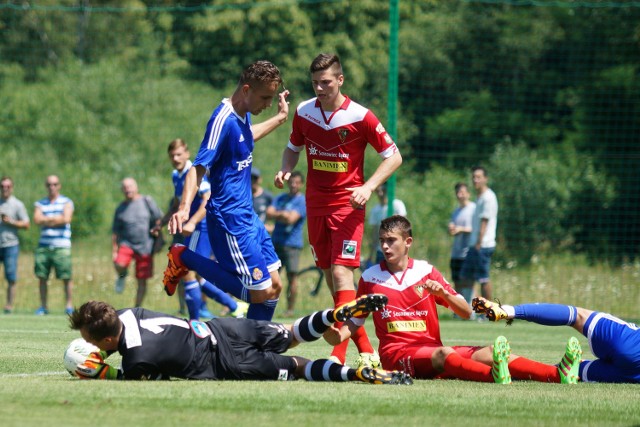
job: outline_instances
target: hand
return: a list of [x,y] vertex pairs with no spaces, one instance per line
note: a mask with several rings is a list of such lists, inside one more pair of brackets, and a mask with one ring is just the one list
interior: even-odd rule
[[150,235],[154,237],[158,237],[159,233],[160,233],[161,225],[157,224],[152,228],[150,230]]
[[278,171],[274,179],[274,184],[277,188],[282,189],[284,188],[284,182],[289,180],[291,173],[291,172]]
[[353,191],[350,199],[351,206],[355,209],[365,209],[365,206],[371,195],[372,191],[365,186],[357,187],[346,188],[347,191]]
[[441,283],[438,282],[433,280],[429,279],[422,285],[423,289],[427,290],[429,293],[435,296],[444,296],[448,293],[444,288]]
[[449,234],[453,236],[457,234],[457,229],[454,223],[449,223],[448,228]]
[[182,232],[183,227],[183,223],[187,222],[189,218],[189,207],[185,207],[180,209],[172,215],[167,226],[169,234],[173,235]]
[[80,379],[117,379],[118,373],[117,369],[104,362],[104,356],[107,353],[101,352],[95,352],[90,354],[84,362],[77,365],[76,374]]
[[278,103],[278,114],[284,117],[284,122],[287,119],[289,110],[289,103],[286,99],[290,93],[288,90],[284,89],[283,92],[279,93],[278,98],[279,96]]

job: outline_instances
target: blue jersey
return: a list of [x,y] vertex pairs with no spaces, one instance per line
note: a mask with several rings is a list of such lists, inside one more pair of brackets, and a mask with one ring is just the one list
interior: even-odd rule
[[249,112],[244,119],[235,112],[229,100],[225,98],[214,111],[207,125],[205,134],[198,153],[193,164],[205,167],[208,173],[211,186],[211,196],[207,205],[208,214],[214,218],[218,225],[231,234],[238,235],[243,233],[254,224],[254,214],[251,187],[251,167],[254,142]]
[[580,377],[583,381],[604,382],[640,382],[640,330],[637,325],[629,323],[607,313],[593,312],[585,323],[583,333],[588,339],[591,350],[598,359],[591,361],[583,361],[580,366]]
[[[174,188],[174,196],[179,202],[181,199],[185,181],[188,170],[192,167],[192,163],[189,159],[181,173],[176,169],[173,170],[172,177]],[[198,192],[194,198],[190,208],[189,217],[193,216],[200,206],[202,202],[203,195],[208,193],[212,190],[207,176],[205,175],[202,179]],[[205,231],[207,230],[205,217],[196,225],[196,230]]]

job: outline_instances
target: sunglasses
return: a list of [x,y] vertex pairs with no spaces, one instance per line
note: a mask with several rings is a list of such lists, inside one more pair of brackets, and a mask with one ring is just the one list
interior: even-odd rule
[[61,184],[59,183],[46,183],[46,186],[51,187],[57,186]]

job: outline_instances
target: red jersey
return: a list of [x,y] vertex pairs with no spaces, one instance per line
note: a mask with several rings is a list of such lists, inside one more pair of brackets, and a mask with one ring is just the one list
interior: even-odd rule
[[317,97],[300,103],[295,113],[288,147],[297,153],[306,148],[308,170],[307,174],[306,201],[309,216],[326,215],[342,207],[350,207],[349,200],[352,192],[345,189],[351,187],[358,187],[364,185],[364,161],[366,145],[370,144],[382,158],[386,159],[398,151],[397,146],[378,119],[370,110],[347,98],[338,110],[327,113],[323,111]]
[[[429,294],[422,286],[429,279],[439,282],[451,295],[459,295],[444,278],[440,272],[426,261],[410,259],[407,268],[404,272],[393,274],[387,270],[385,261],[364,271],[361,277],[358,287],[358,296],[373,293],[382,293],[388,297],[388,302],[384,310],[371,313],[379,343],[379,353],[383,362],[383,366],[393,366],[408,346],[428,346],[433,347],[442,346],[436,304],[449,308],[447,301]],[[353,318],[355,324],[364,324],[364,318]]]

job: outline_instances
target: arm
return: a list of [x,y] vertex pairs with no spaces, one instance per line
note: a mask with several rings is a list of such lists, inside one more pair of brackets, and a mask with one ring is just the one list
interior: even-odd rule
[[161,224],[164,225],[168,224],[169,221],[171,217],[178,209],[179,205],[179,201],[177,197],[173,197],[171,200],[170,206],[168,212],[163,216],[161,220]]
[[488,219],[484,218],[482,218],[480,222],[480,229],[478,234],[478,238],[475,246],[477,250],[481,250],[481,243],[486,232],[486,231],[488,224]]
[[471,315],[471,308],[464,298],[458,295],[454,295],[448,292],[448,290],[444,288],[442,284],[434,280],[427,280],[423,287],[431,294],[441,298],[446,301],[452,311],[462,318],[469,319]]
[[73,205],[70,203],[66,203],[64,207],[62,215],[49,216],[45,216],[40,208],[36,205],[34,212],[34,222],[40,226],[53,227],[65,225],[71,223],[73,214]]
[[272,117],[258,124],[252,125],[252,130],[255,142],[259,140],[270,133],[279,126],[285,123],[288,117],[289,105],[285,98],[289,95],[289,90],[285,90],[279,94],[278,107],[278,112]]
[[284,182],[289,180],[291,173],[297,164],[300,156],[300,152],[297,152],[286,146],[283,152],[281,168],[277,173],[274,179],[274,185],[278,188],[282,189],[284,186]]
[[287,224],[288,225],[296,223],[301,217],[300,213],[295,210],[284,211],[286,210],[277,210],[273,205],[266,209],[267,217],[281,223]]
[[353,208],[356,209],[365,209],[364,208],[372,193],[377,187],[383,183],[399,168],[402,163],[402,158],[400,153],[397,150],[395,153],[381,162],[372,176],[365,182],[363,186],[347,188],[348,191],[352,191],[351,202]]
[[185,179],[184,187],[181,202],[178,209],[171,217],[168,224],[168,232],[171,234],[181,233],[184,222],[188,221],[190,206],[198,191],[201,182],[206,170],[201,164],[190,168]]
[[30,222],[28,218],[25,220],[13,219],[8,216],[9,215],[2,214],[1,217],[1,222],[2,222],[17,229],[28,229],[30,225]]
[[212,193],[209,192],[202,194],[202,200],[200,205],[198,209],[194,214],[183,226],[182,235],[188,236],[192,234],[198,224],[205,218],[206,214],[206,206],[211,194]]
[[119,244],[118,246],[118,241],[117,234],[113,233],[112,234],[112,260],[115,261],[117,257],[118,250]]

